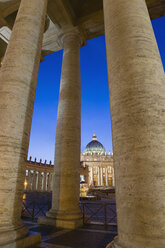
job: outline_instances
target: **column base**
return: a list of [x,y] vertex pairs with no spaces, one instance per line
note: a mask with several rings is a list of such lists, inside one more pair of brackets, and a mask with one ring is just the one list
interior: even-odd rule
[[73,219],[75,220],[69,219],[61,219],[45,217],[46,218],[39,218],[38,220],[38,224],[41,225],[53,226],[58,228],[69,229],[76,229],[83,226],[83,220],[82,218],[78,219]]
[[113,241],[106,246],[106,248],[123,248],[119,245],[118,240],[118,236],[116,236]]
[[44,225],[48,225],[60,228],[69,229],[75,229],[83,226],[83,217],[81,212],[80,209],[67,211],[50,209],[46,214],[46,217],[44,218],[39,218],[38,220],[38,224]]
[[29,235],[28,232],[28,228],[24,226],[23,227],[15,230],[4,231],[0,232],[0,247],[7,248],[16,248],[14,247],[20,248],[24,248],[33,247],[33,246],[41,243],[41,234]]
[[39,232],[38,234],[32,235],[30,235],[22,239],[14,241],[14,242],[4,245],[3,244],[3,248],[26,248],[35,247],[35,246],[40,244],[41,242],[41,235]]

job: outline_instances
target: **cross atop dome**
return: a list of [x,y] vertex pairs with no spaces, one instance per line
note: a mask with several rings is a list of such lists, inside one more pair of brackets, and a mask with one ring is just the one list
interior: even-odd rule
[[92,139],[93,141],[97,141],[97,138],[94,132]]

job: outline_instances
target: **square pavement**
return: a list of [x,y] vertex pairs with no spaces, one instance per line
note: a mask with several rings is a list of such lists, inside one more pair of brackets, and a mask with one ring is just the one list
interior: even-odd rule
[[117,234],[117,230],[116,227],[111,227],[106,230],[101,226],[85,226],[85,227],[74,230],[69,230],[57,228],[53,228],[49,226],[47,226],[37,225],[37,223],[29,221],[25,221],[25,224],[28,226],[30,234],[32,234],[41,233],[42,237],[42,243],[39,245],[35,247],[38,248],[94,248],[105,248],[107,244],[111,242]]

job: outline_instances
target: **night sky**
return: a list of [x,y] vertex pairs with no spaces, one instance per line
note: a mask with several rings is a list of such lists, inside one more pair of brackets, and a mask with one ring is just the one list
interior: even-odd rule
[[[81,151],[84,150],[87,143],[91,141],[93,133],[95,133],[99,140],[104,146],[107,152],[113,150],[112,145],[111,124],[110,115],[109,98],[107,74],[106,61],[105,37],[103,36],[87,41],[87,45],[81,48],[81,90],[82,94],[81,115]],[[62,61],[62,55],[63,51],[60,51],[45,57],[45,61],[40,64],[39,74],[34,108],[30,140],[29,151],[29,156],[36,157],[39,162],[40,158],[47,161],[51,160],[54,161],[55,139],[59,90]],[[165,69],[165,17],[157,19],[152,22],[161,56],[164,67]]]

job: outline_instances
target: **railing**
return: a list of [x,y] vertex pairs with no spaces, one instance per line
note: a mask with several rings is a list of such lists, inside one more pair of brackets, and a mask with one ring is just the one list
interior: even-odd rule
[[86,225],[90,224],[99,225],[104,225],[105,228],[110,225],[116,226],[117,224],[116,209],[116,205],[115,203],[93,202],[81,202],[80,206],[83,214],[83,223]]
[[22,217],[30,219],[33,221],[39,217],[46,216],[46,212],[51,208],[51,201],[49,200],[33,200],[29,201],[23,200],[22,211]]
[[[110,203],[106,202],[82,202],[84,201],[80,202],[80,207],[83,214],[83,221],[84,225],[92,225],[90,224],[99,225],[104,225],[105,229],[109,226],[116,226],[117,224],[116,211],[116,205],[114,202]],[[36,199],[38,200],[32,199],[28,199],[30,200],[23,200],[22,211],[22,217],[27,218],[33,221],[40,217],[46,216],[46,212],[51,208],[51,200],[41,199]]]

